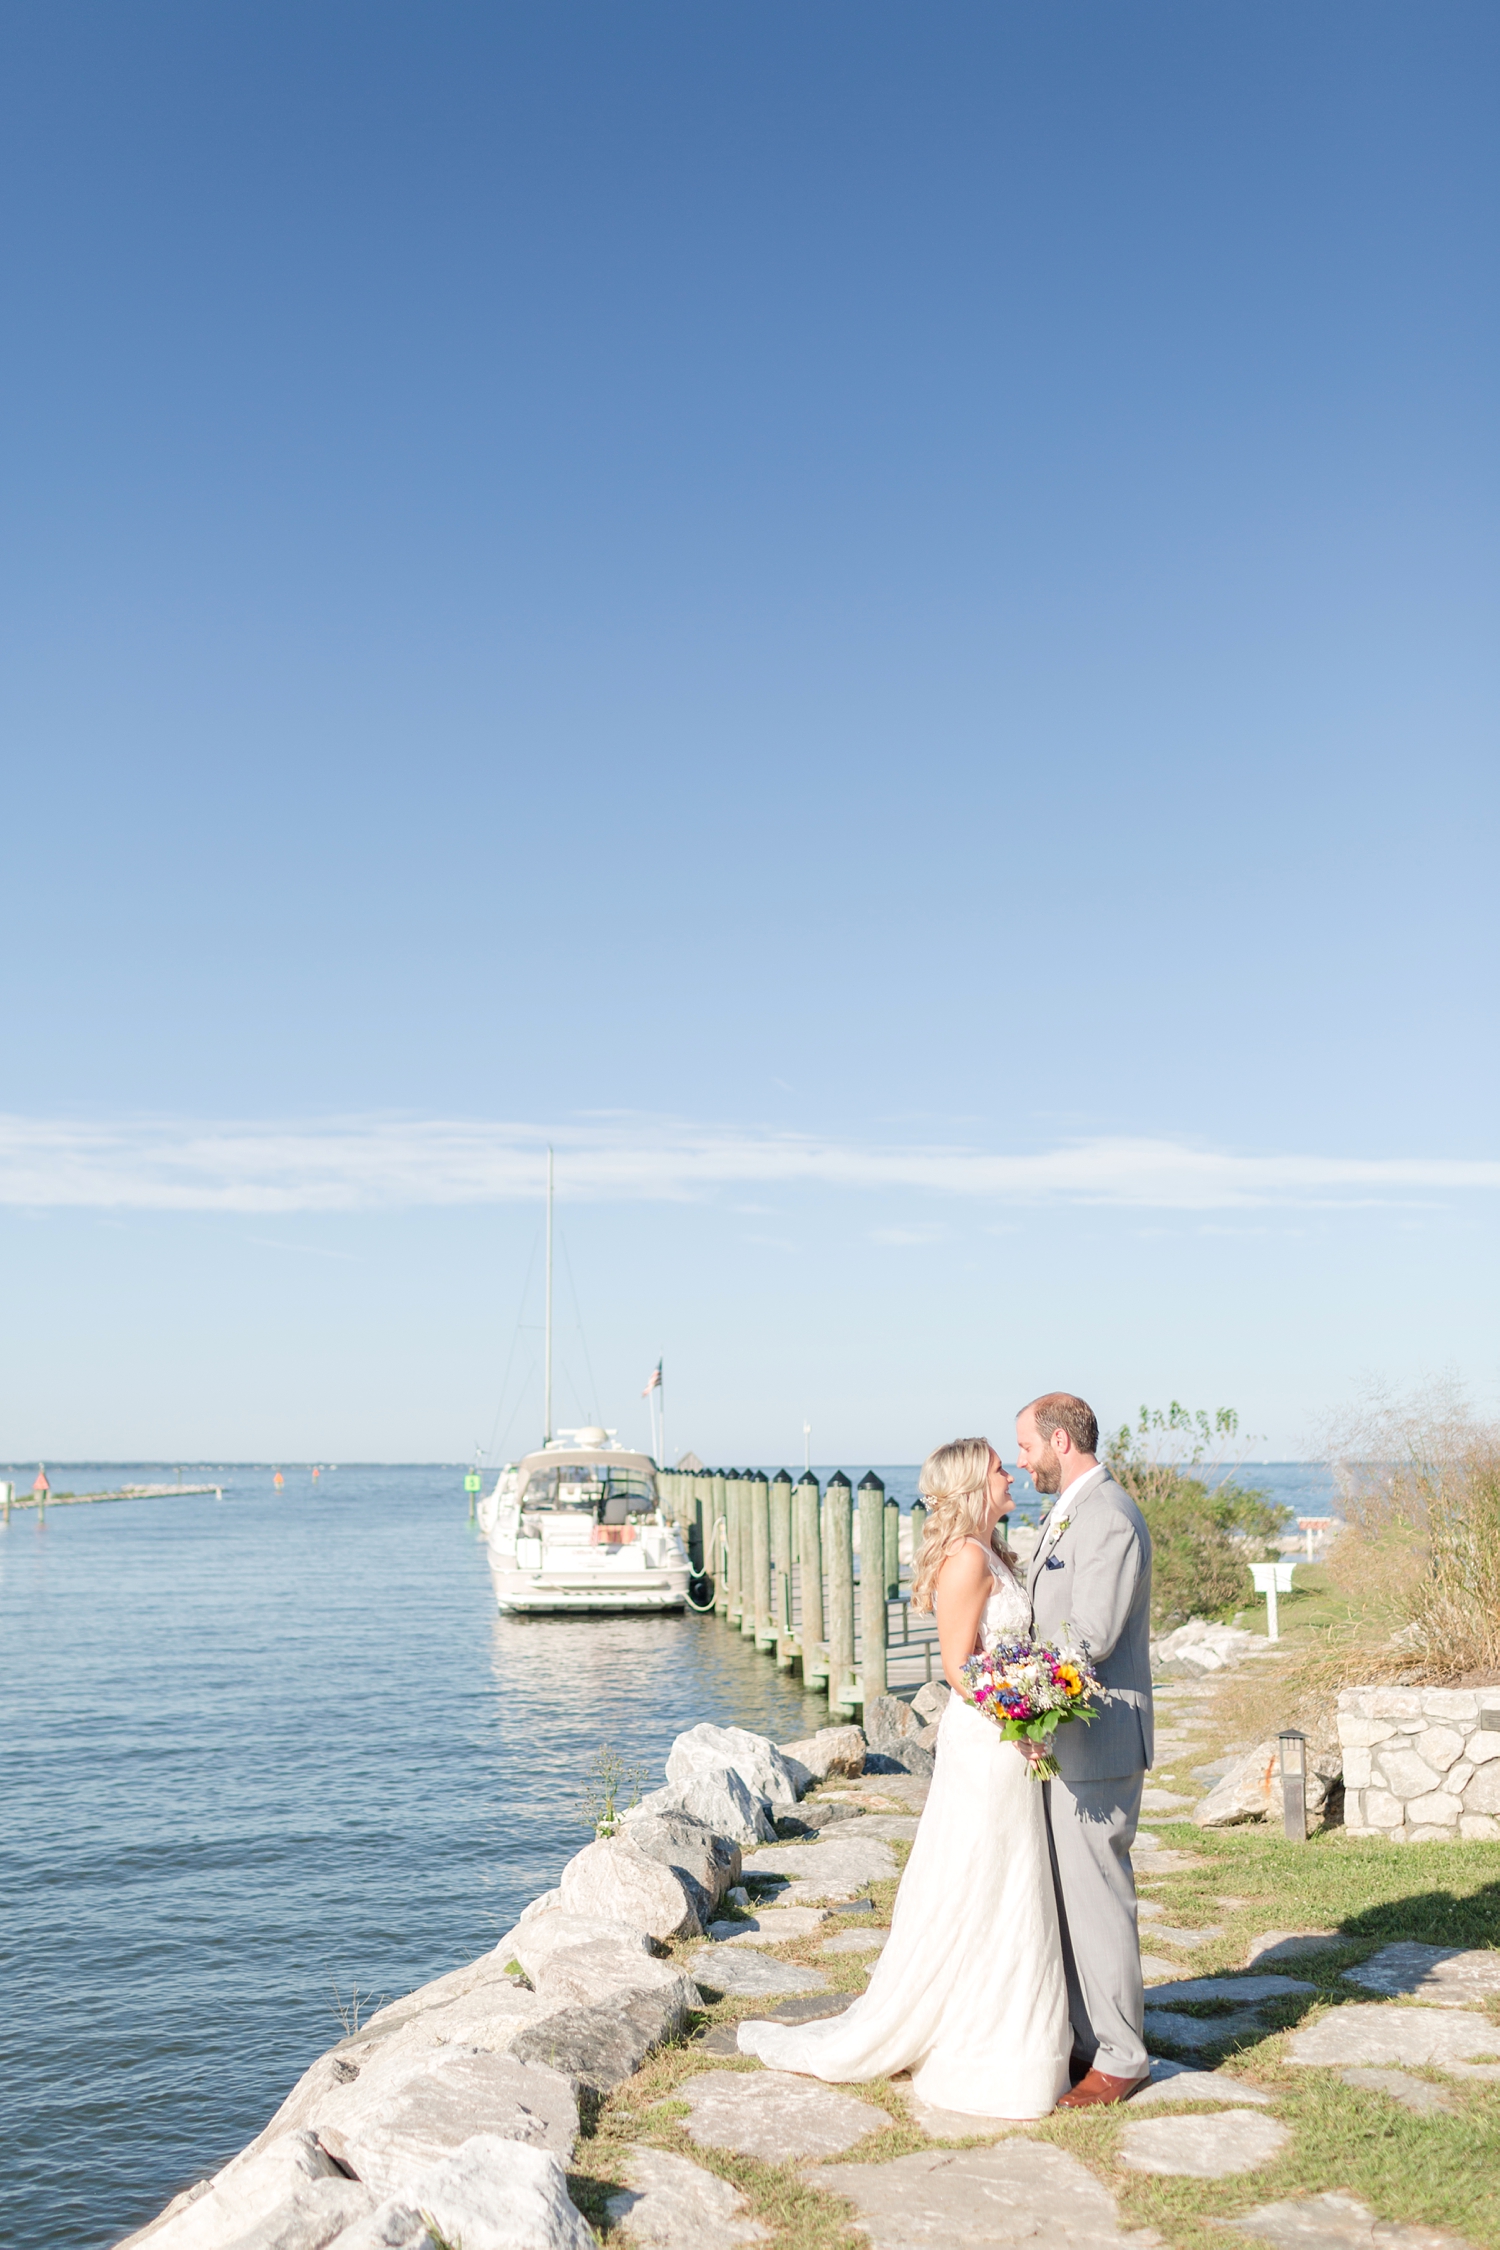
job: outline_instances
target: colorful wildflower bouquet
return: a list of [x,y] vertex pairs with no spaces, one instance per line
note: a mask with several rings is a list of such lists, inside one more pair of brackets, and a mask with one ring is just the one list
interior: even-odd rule
[[[976,1707],[998,1727],[1006,1740],[1048,1744],[1059,1725],[1075,1721],[1090,1723],[1095,1715],[1090,1702],[1104,1699],[1104,1688],[1091,1668],[1087,1648],[1022,1639],[1000,1640],[992,1650],[975,1655],[962,1669],[966,1692]],[[1028,1764],[1034,1779],[1057,1778],[1059,1768],[1049,1746],[1045,1757]]]

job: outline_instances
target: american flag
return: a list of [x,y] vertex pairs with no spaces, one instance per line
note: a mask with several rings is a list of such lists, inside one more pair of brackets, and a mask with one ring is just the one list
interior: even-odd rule
[[652,1391],[662,1388],[662,1361],[659,1360],[655,1368],[652,1372],[642,1393],[642,1398],[649,1397]]

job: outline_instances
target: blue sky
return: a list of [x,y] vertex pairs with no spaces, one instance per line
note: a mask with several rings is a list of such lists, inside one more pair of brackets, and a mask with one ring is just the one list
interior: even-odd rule
[[1235,1405],[1269,1452],[1302,1451],[1353,1389],[1448,1370],[1497,1403],[1495,1048],[1497,19],[1482,6],[485,7],[49,5],[0,9],[0,153],[7,344],[0,356],[0,713],[9,882],[0,988],[0,1454],[433,1457],[535,1436],[538,1189],[551,1136],[567,1252],[560,1407],[643,1433],[645,1372],[666,1357],[671,1439],[716,1458],[796,1455],[905,1460],[1062,1382],[1118,1417],[1144,1400]]

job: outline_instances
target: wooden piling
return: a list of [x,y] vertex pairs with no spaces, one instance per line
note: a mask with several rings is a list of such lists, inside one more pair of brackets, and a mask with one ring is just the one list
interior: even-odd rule
[[712,1521],[712,1479],[706,1473],[694,1472],[688,1479],[690,1498],[688,1514],[688,1539],[690,1558],[698,1574],[712,1573],[713,1564],[709,1557]]
[[884,1555],[886,1600],[894,1601],[900,1598],[900,1505],[893,1497],[887,1496],[884,1500]]
[[926,1502],[919,1499],[914,1503],[910,1513],[911,1563],[911,1576],[914,1584],[924,1538],[927,1514]]
[[712,1498],[712,1560],[709,1566],[715,1581],[715,1614],[728,1619],[729,1598],[726,1485],[722,1470],[714,1470],[710,1475]]
[[769,1492],[771,1567],[771,1592],[773,1644],[778,1670],[790,1670],[796,1653],[793,1631],[792,1582],[793,1523],[792,1482],[789,1473],[782,1469],[771,1482]]
[[724,1473],[729,1598],[727,1620],[731,1629],[741,1626],[743,1613],[742,1547],[741,1541],[742,1487],[739,1471],[731,1469]]
[[771,1577],[770,1488],[766,1476],[756,1471],[748,1479],[751,1573],[750,1580],[751,1602],[747,1602],[747,1615],[753,1608],[752,1631],[757,1650],[768,1653],[774,1650],[776,1637],[772,1604]]
[[804,1685],[811,1689],[827,1688],[828,1668],[825,1643],[825,1620],[821,1526],[822,1504],[818,1479],[808,1470],[795,1486],[798,1589],[800,1608],[799,1640]]
[[885,1525],[886,1503],[884,1483],[872,1470],[862,1478],[859,1489],[861,1539],[860,1580],[860,1675],[861,1701],[867,1706],[874,1697],[886,1694],[888,1686],[888,1628]]
[[855,1623],[852,1528],[852,1490],[848,1477],[838,1470],[830,1479],[824,1501],[827,1584],[828,1691],[830,1711],[851,1716],[858,1702],[858,1683],[855,1673]]

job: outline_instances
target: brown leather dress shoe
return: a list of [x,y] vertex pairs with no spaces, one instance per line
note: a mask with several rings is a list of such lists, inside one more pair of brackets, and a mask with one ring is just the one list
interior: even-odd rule
[[1117,2077],[1092,2068],[1070,2091],[1059,2098],[1058,2107],[1083,2107],[1108,2105],[1120,2102],[1149,2081],[1149,2070],[1134,2078]]

